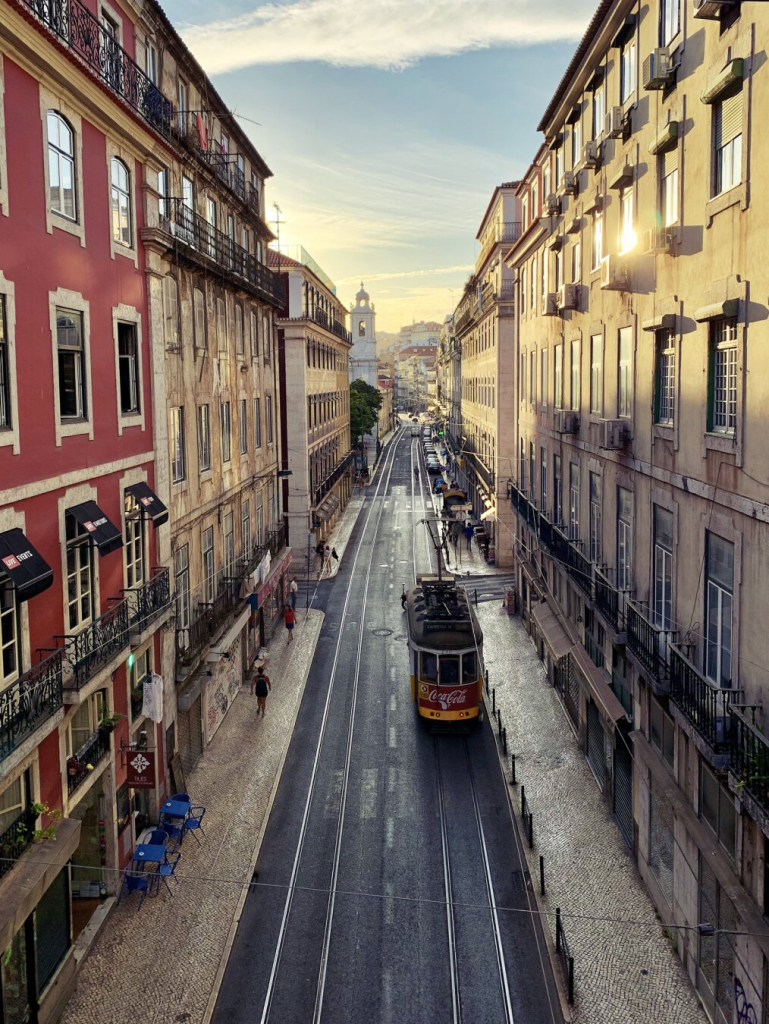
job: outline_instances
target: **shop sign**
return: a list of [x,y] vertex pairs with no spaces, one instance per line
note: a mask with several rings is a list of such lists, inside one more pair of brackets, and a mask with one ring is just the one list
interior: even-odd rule
[[136,789],[145,789],[154,788],[156,779],[155,764],[155,751],[140,750],[142,751],[130,751],[127,762],[127,783],[129,787]]

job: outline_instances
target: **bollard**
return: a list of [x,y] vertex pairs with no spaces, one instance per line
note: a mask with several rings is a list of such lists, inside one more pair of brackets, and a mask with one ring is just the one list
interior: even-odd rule
[[516,755],[511,753],[511,776],[510,785],[517,785],[516,774]]
[[476,606],[478,605],[478,601],[477,588],[475,588],[474,591],[474,602]]
[[529,848],[533,850],[533,814],[530,810],[528,817],[528,840]]
[[539,859],[540,873],[540,891],[541,895],[545,895],[544,865],[544,856],[540,855]]
[[521,796],[521,816],[525,825],[526,808],[525,787],[522,783],[520,792]]
[[556,952],[559,953],[561,952],[561,911],[558,906],[556,909]]
[[502,732],[502,743],[504,756],[507,756],[507,746],[506,727],[503,727]]
[[573,956],[569,956],[568,961],[568,1001],[569,1005],[572,1005],[574,1001],[574,960]]
[[491,689],[492,703],[492,713],[496,714],[495,690],[494,688],[493,688]]

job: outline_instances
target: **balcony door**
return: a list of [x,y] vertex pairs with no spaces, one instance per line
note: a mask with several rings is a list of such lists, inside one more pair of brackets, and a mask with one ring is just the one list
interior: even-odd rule
[[184,239],[190,244],[194,244],[194,223],[195,201],[194,183],[191,179],[184,175],[182,177],[182,194],[181,225]]

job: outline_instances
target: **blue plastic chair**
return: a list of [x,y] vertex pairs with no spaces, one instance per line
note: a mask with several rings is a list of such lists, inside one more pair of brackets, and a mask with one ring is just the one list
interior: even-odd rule
[[187,793],[176,793],[171,796],[169,800],[176,801],[184,801],[191,802],[191,799]]
[[178,852],[169,857],[167,856],[164,862],[160,864],[155,874],[158,890],[161,879],[170,893],[173,893],[167,880],[173,876],[178,885],[178,879],[175,878],[175,872],[182,855]]
[[199,806],[191,806],[189,815],[184,821],[182,827],[183,833],[192,832],[199,846],[201,845],[200,840],[197,834],[198,831],[205,835],[202,825],[202,821],[206,811],[205,807]]
[[141,894],[138,906],[140,907],[144,899],[149,893],[152,875],[142,872],[136,872],[126,869],[123,873],[123,884],[118,899],[118,906],[124,895],[129,895],[136,892]]
[[170,836],[161,828],[159,827],[152,830],[143,841],[145,844],[152,845],[166,845]]
[[182,825],[174,823],[174,820],[167,818],[161,814],[159,824],[159,830],[163,831],[167,839],[176,839],[176,845],[182,844],[184,834]]

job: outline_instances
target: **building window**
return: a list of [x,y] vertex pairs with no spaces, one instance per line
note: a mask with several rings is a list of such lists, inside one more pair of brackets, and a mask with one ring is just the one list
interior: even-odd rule
[[730,856],[734,858],[735,848],[735,817],[734,798],[728,787],[722,784],[706,764],[700,758],[700,799],[699,804],[700,818],[707,823]]
[[525,493],[526,489],[526,466],[525,443],[524,439],[520,437],[519,466],[519,486],[521,491]]
[[536,313],[536,289],[537,285],[536,281],[537,275],[537,258],[535,254],[532,260],[531,269],[530,292],[530,306],[532,313]]
[[596,270],[600,267],[603,260],[603,214],[601,210],[594,210],[592,218],[592,269]]
[[201,545],[202,565],[203,599],[204,603],[213,604],[216,589],[215,580],[214,544],[213,525],[202,530]]
[[653,574],[652,615],[654,624],[661,630],[671,630],[673,622],[672,610],[673,572],[673,513],[655,504],[653,508]]
[[209,404],[199,405],[197,411],[197,428],[199,460],[199,469],[201,473],[211,470],[211,444],[210,421],[210,408]]
[[705,672],[708,678],[720,687],[729,688],[732,684],[733,593],[734,589],[734,544],[707,530],[706,535],[706,555],[705,576],[706,584],[705,633],[706,645]]
[[561,457],[558,455],[553,455],[553,520],[556,525],[562,523],[562,480]]
[[75,143],[74,130],[57,111],[47,111],[48,162],[48,201],[50,210],[73,221],[77,221],[76,190]]
[[571,341],[571,363],[570,370],[571,374],[570,395],[570,406],[572,410],[578,411],[580,407],[580,341]]
[[541,351],[540,384],[540,403],[543,410],[546,409],[548,402],[548,351],[544,347]]
[[631,491],[618,486],[617,491],[617,586],[619,590],[632,590],[632,525],[633,497]]
[[246,561],[250,560],[252,553],[251,530],[250,507],[250,503],[249,499],[245,499],[241,506],[241,533],[243,557]]
[[271,349],[272,349],[270,329],[270,320],[268,314],[264,313],[262,317],[262,347],[264,362],[268,364],[271,360]]
[[636,56],[636,42],[634,37],[622,47],[620,62],[620,102],[623,104],[628,100],[635,90]]
[[734,187],[741,182],[742,153],[743,93],[741,88],[714,105],[714,154],[715,166],[714,195],[718,195]]
[[126,584],[128,589],[139,586],[145,581],[145,522],[141,507],[135,496],[128,492],[124,493],[125,542]]
[[590,388],[590,413],[600,415],[602,411],[603,383],[602,375],[603,365],[603,335],[592,335],[591,340],[591,365]]
[[0,295],[0,429],[7,429],[12,426],[11,407],[10,368],[8,338],[6,324],[6,299],[4,295]]
[[591,472],[589,476],[589,494],[590,502],[589,515],[590,561],[599,564],[601,560],[602,520],[601,489],[601,479],[599,474]]
[[560,290],[564,283],[564,271],[563,267],[564,263],[564,255],[562,249],[558,249],[555,254],[555,282],[554,286],[556,291]]
[[[520,379],[521,401],[525,403],[526,397],[526,357],[525,353],[522,353],[520,359]],[[463,382],[466,386],[467,381]]]
[[526,310],[527,288],[527,274],[525,266],[521,268],[520,285],[521,307],[521,313],[525,314]]
[[144,681],[152,675],[152,655],[151,648],[148,648],[137,654],[130,665],[128,672],[129,698],[132,724],[142,717],[144,700]]
[[581,120],[578,119],[572,126],[571,140],[572,146],[572,168],[575,168],[580,163],[582,154],[582,143]]
[[193,288],[193,315],[194,341],[197,348],[202,349],[206,349],[206,311],[205,294],[200,288]]
[[557,343],[554,349],[554,392],[553,399],[555,408],[558,409],[562,408],[563,400],[563,375],[562,377],[563,344]]
[[569,539],[574,540],[579,540],[579,514],[580,482],[580,465],[570,462],[569,471]]
[[632,361],[633,327],[627,327],[619,330],[618,337],[618,416],[622,418],[631,418],[632,412],[633,378]]
[[679,159],[678,148],[675,147],[658,156],[659,194],[659,202],[660,220],[663,226],[671,226],[677,224],[679,220],[679,191],[678,187],[679,175]]
[[656,360],[655,401],[655,421],[660,425],[672,426],[674,422],[675,412],[676,370],[675,341],[675,333],[671,330],[657,330],[655,334]]
[[59,410],[61,419],[86,419],[88,414],[86,403],[86,371],[84,345],[83,317],[81,313],[71,310],[56,308],[59,386]]
[[68,627],[70,631],[78,629],[91,621],[93,617],[93,549],[89,532],[68,512],[65,517],[66,542]]
[[189,544],[184,544],[177,549],[174,555],[174,566],[177,626],[177,630],[189,629],[191,614],[189,564]]
[[178,306],[178,288],[176,280],[172,277],[165,276],[162,283],[164,324],[164,339],[166,346],[172,348],[177,346],[179,337]]
[[185,480],[186,474],[186,460],[184,426],[184,407],[173,407],[171,411],[171,458],[172,482],[177,483]]
[[137,342],[137,329],[135,324],[117,323],[118,337],[119,379],[121,410],[122,414],[131,414],[140,412],[139,377],[139,354]]
[[252,309],[249,314],[251,353],[252,358],[258,358],[259,354],[258,320],[257,314]]
[[544,514],[547,512],[547,452],[545,447],[540,447],[540,508]]
[[76,756],[98,729],[100,723],[107,714],[106,690],[98,690],[77,707],[70,719],[65,732],[65,749],[68,758]]
[[241,455],[247,454],[248,447],[247,442],[247,400],[242,398],[239,402],[239,449]]
[[226,307],[225,298],[218,296],[216,299],[216,320],[217,342],[219,351],[226,351],[227,347],[227,326]]
[[649,866],[658,883],[663,894],[669,905],[673,906],[673,880],[674,858],[673,817],[672,808],[663,796],[659,796],[654,792],[653,783],[650,783],[649,810]]
[[130,248],[132,244],[130,175],[126,166],[120,159],[112,158],[110,166],[111,180],[111,201],[112,235],[114,241],[120,244]]
[[224,564],[226,580],[230,580],[234,579],[235,558],[234,523],[233,514],[230,510],[223,517]]
[[229,402],[221,402],[220,407],[221,449],[222,459],[223,464],[231,460],[231,414]]
[[634,248],[637,240],[634,225],[634,193],[632,187],[622,190],[620,197],[620,220],[618,246],[620,254],[628,252]]
[[532,440],[529,444],[529,494],[532,501],[536,503],[536,450],[534,442]]
[[581,241],[576,237],[571,246],[571,276],[572,282],[577,283],[581,280]]
[[267,440],[268,445],[273,443],[273,404],[271,395],[266,395],[266,418]]
[[254,445],[257,450],[261,448],[262,444],[261,402],[259,397],[255,398],[253,403],[254,407]]
[[536,351],[532,350],[530,353],[529,364],[529,375],[530,403],[535,406],[536,402]]
[[156,47],[149,39],[145,39],[145,72],[150,82],[156,85],[158,84],[158,52]]
[[244,314],[242,305],[236,302],[235,307],[235,326],[236,348],[236,353],[242,356],[245,350],[244,327]]
[[650,695],[649,712],[649,737],[652,744],[672,769],[674,765],[674,745],[675,725],[671,716],[667,714],[655,697]]
[[20,632],[19,627],[18,604],[16,597],[16,591],[9,579],[2,575],[0,579],[0,683],[5,684],[10,683],[18,676],[20,668]]
[[601,136],[604,130],[605,108],[605,97],[603,84],[593,91],[592,106],[592,136],[593,140],[598,140]]
[[660,9],[660,45],[667,46],[678,33],[680,29],[680,0],[661,0]]
[[709,428],[712,432],[731,434],[735,432],[737,417],[737,318],[728,318],[712,322],[710,326],[710,367],[711,389],[709,416]]

